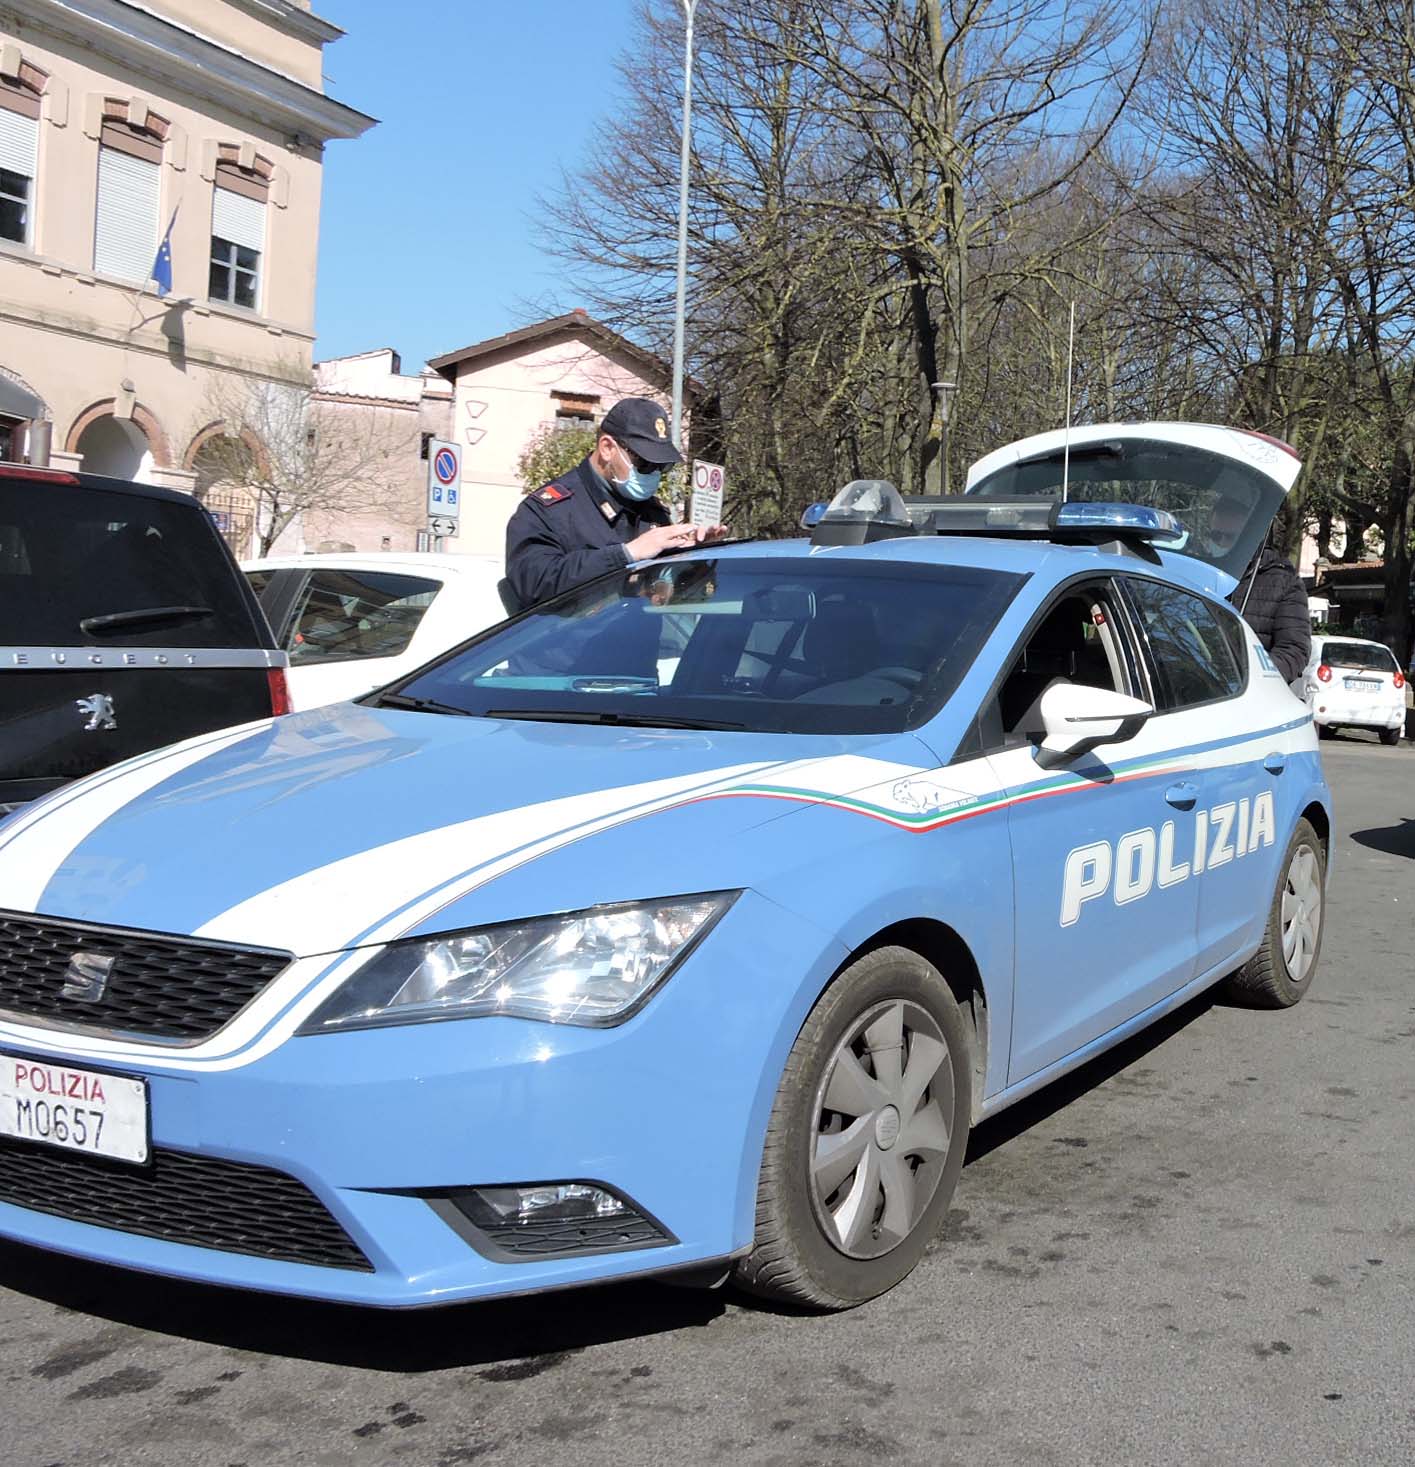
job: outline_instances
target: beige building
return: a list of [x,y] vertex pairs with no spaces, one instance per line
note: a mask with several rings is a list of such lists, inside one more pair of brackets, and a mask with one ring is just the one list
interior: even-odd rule
[[[187,489],[198,486],[203,443],[221,431],[208,406],[234,380],[307,382],[311,365],[323,147],[329,140],[358,137],[374,120],[322,94],[322,50],[342,33],[295,0],[0,0],[0,458],[24,454],[31,418],[52,422],[52,463]],[[164,296],[150,277],[169,227],[171,288]]]
[[367,489],[347,497],[360,502],[358,508],[310,508],[277,545],[280,553],[356,550],[408,551],[428,548],[426,497],[428,443],[434,438],[448,438],[451,432],[453,388],[444,378],[428,369],[417,375],[403,373],[399,354],[389,347],[316,363],[312,410],[324,427],[338,436],[350,457],[365,461]]

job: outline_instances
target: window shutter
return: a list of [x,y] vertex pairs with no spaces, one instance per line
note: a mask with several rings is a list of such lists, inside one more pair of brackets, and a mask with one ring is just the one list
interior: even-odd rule
[[94,270],[143,284],[150,278],[157,248],[159,165],[107,147],[100,148]]
[[36,176],[37,120],[0,105],[0,167],[32,179]]
[[216,236],[239,246],[260,252],[264,251],[265,219],[265,204],[225,188],[215,187],[214,194],[212,233]]

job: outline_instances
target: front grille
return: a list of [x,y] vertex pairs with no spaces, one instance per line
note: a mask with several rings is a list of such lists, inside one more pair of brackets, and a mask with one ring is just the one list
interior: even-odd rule
[[[0,1010],[41,1018],[64,1026],[143,1034],[169,1041],[192,1043],[213,1034],[255,997],[293,958],[288,953],[0,912]],[[101,997],[91,1001],[63,995],[71,957],[80,951],[114,959]]]
[[314,1194],[293,1176],[259,1166],[155,1148],[149,1167],[131,1167],[75,1152],[0,1137],[0,1200],[16,1206],[106,1228],[211,1249],[284,1261],[372,1272],[371,1262]]

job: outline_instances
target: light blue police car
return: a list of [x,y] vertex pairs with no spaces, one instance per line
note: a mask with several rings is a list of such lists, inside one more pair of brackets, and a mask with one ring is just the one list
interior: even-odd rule
[[[1300,466],[1283,444],[1221,427],[1150,423],[1074,430],[1015,443],[974,465],[966,496],[908,504],[882,483],[852,484],[802,541],[725,546],[613,574],[489,631],[380,694],[196,739],[73,784],[0,825],[0,1236],[159,1274],[377,1305],[423,1305],[671,1271],[822,1309],[858,1305],[904,1278],[938,1229],[958,1179],[970,1127],[1220,981],[1259,1004],[1293,1005],[1311,985],[1321,940],[1331,811],[1309,714],[1222,597],[1255,549]],[[1238,543],[1212,548],[1203,532],[1220,501],[1248,516]]]

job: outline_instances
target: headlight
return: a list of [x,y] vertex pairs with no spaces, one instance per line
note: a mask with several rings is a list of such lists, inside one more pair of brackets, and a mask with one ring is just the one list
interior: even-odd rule
[[390,944],[339,988],[301,1027],[301,1034],[456,1018],[511,1016],[584,1026],[608,1026],[622,1022],[638,1009],[732,904],[738,892],[725,892],[606,907],[478,929],[433,939]]

